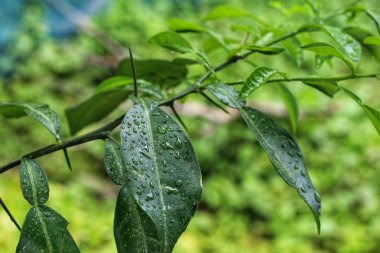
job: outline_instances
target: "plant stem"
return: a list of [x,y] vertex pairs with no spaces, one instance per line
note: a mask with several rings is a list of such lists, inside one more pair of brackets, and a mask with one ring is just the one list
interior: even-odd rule
[[134,90],[134,96],[137,97],[138,97],[138,90],[137,77],[135,63],[133,55],[130,44],[129,44],[128,48],[130,60],[131,62],[131,66],[133,78]]
[[5,203],[3,201],[1,197],[0,200],[0,204],[6,212],[11,220],[15,225],[20,232],[21,230],[21,228],[14,217],[11,213],[9,209],[7,207]]

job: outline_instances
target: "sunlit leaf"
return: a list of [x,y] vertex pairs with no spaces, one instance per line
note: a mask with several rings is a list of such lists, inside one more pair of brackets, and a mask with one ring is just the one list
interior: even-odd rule
[[316,89],[328,96],[331,97],[333,97],[339,90],[339,88],[335,82],[325,81],[321,81],[312,80],[308,81],[303,81],[303,83]]
[[127,180],[133,197],[142,210],[150,216],[156,226],[161,245],[161,252],[170,253],[178,238],[182,234],[193,215],[200,198],[202,188],[201,183],[201,174],[198,162],[189,139],[178,123],[167,113],[156,107],[156,103],[149,100],[142,100],[127,112],[121,126],[121,150],[124,163],[128,173]]
[[285,47],[296,64],[297,66],[301,66],[303,61],[303,50],[299,47],[301,47],[301,44],[299,40],[295,37],[293,37],[293,38],[285,40],[282,43]]
[[375,36],[370,36],[366,38],[365,38],[364,42],[365,44],[376,45],[380,45],[380,38]]
[[16,253],[48,252],[49,253],[59,253],[63,252],[68,253],[79,253],[80,251],[74,241],[67,229],[68,222],[59,214],[50,208],[43,205],[36,205],[29,211],[27,215],[21,231],[21,236],[17,246]]
[[318,42],[316,43],[308,44],[301,47],[302,49],[314,52],[322,56],[333,56],[340,59],[345,62],[347,66],[351,69],[352,72],[354,72],[354,67],[352,63],[341,53],[335,48],[333,46],[323,42]]
[[287,109],[292,129],[292,132],[295,133],[297,132],[298,120],[298,105],[296,99],[289,89],[284,85],[282,84],[278,84],[277,86],[277,90],[279,93]]
[[277,72],[279,71],[270,68],[264,67],[257,67],[253,72],[248,78],[245,82],[240,92],[240,97],[244,99],[245,98],[247,97],[257,89],[264,85],[267,81],[269,79],[274,75],[280,72]]
[[239,17],[245,17],[250,15],[251,14],[247,11],[243,9],[238,8],[234,6],[226,5],[220,5],[211,10],[204,18],[205,21],[209,20],[222,19],[232,18]]
[[351,91],[341,86],[339,86],[340,89],[352,99],[357,103],[360,105],[362,105],[362,100],[355,94]]
[[177,33],[176,32],[166,31],[167,32],[162,32],[154,36],[149,39],[149,43],[156,44],[165,48],[181,53],[187,53],[192,51],[193,50],[191,44],[183,37]]
[[105,147],[104,158],[105,166],[107,173],[111,179],[114,183],[120,185],[124,185],[126,182],[126,175],[121,155],[120,146],[120,145],[110,139],[106,139],[105,142]]
[[165,251],[161,251],[161,246],[156,227],[151,218],[141,208],[135,201],[130,191],[127,186],[124,186],[119,193],[116,204],[114,224],[114,234],[118,252],[148,253],[159,253]]
[[320,196],[314,187],[309,176],[300,150],[295,140],[288,132],[267,116],[259,111],[248,107],[244,107],[240,109],[241,114],[248,126],[256,136],[259,143],[267,154],[275,169],[288,185],[296,189],[299,194],[304,200],[313,212],[317,225],[318,233],[320,229],[320,215],[321,201]]
[[362,105],[362,108],[366,114],[368,118],[369,118],[376,129],[379,135],[380,135],[380,112],[371,107],[366,105]]
[[31,205],[35,205],[44,204],[48,200],[49,196],[49,188],[48,184],[47,177],[43,169],[34,161],[30,159],[22,159],[19,173],[20,177],[20,183],[21,187],[24,197]]
[[115,76],[108,79],[107,79],[101,83],[99,85],[96,90],[96,93],[99,93],[115,89],[124,87],[128,85],[132,85],[133,83],[133,79],[129,77],[121,76]]
[[233,108],[239,109],[245,105],[245,100],[240,98],[238,93],[237,90],[230,86],[222,83],[213,83],[207,85],[206,88],[209,92],[215,96],[218,100],[224,104]]
[[282,53],[284,50],[284,48],[276,47],[268,47],[252,45],[246,45],[242,47],[245,49],[254,52],[269,55],[273,55]]
[[196,23],[191,22],[183,19],[177,18],[173,18],[168,21],[169,25],[169,29],[170,29],[176,32],[206,32],[207,30],[206,28]]
[[204,66],[207,70],[214,72],[213,66],[212,65],[210,61],[205,53],[201,51],[197,51],[196,53],[195,51],[195,56],[199,63]]

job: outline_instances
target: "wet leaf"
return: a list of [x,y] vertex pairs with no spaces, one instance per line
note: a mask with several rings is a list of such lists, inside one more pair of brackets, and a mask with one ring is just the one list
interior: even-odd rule
[[228,85],[221,83],[214,83],[206,86],[206,89],[212,94],[220,101],[224,104],[233,108],[239,109],[245,105],[245,100],[240,98],[238,92],[232,87]]
[[161,253],[161,246],[156,227],[151,218],[141,208],[135,201],[130,191],[127,186],[124,186],[119,193],[116,204],[114,224],[114,234],[118,252],[148,253]]
[[114,183],[120,185],[124,185],[126,182],[126,175],[121,155],[120,146],[119,144],[110,139],[106,139],[105,142],[105,153],[104,158],[105,166],[107,173],[111,179]]
[[292,129],[292,132],[295,133],[297,132],[298,120],[298,105],[296,99],[289,89],[284,85],[282,84],[278,84],[277,86],[277,90],[279,93],[287,109]]
[[25,199],[32,205],[36,205],[43,204],[48,200],[49,196],[49,187],[47,177],[45,172],[34,160],[28,159],[22,159],[20,168],[19,172],[21,189]]
[[304,200],[310,208],[314,215],[319,233],[320,228],[320,219],[319,221],[321,204],[320,196],[314,187],[309,176],[300,150],[295,140],[288,132],[267,116],[259,111],[248,107],[244,107],[240,109],[241,114],[248,126],[256,136],[259,143],[267,154],[275,169],[288,185],[296,189],[299,194]]
[[314,52],[321,56],[333,56],[338,58],[345,62],[352,72],[354,72],[354,67],[352,63],[342,54],[335,48],[332,46],[326,43],[322,42],[319,42],[315,43],[309,44],[301,47],[302,49]]
[[177,33],[175,32],[169,31],[165,31],[167,32],[162,32],[150,38],[149,41],[150,43],[159,45],[159,46],[181,53],[185,53],[192,52],[192,47],[190,43],[183,37]]
[[278,71],[270,68],[264,67],[257,67],[253,72],[248,78],[245,82],[240,92],[240,97],[244,99],[254,92],[256,90],[265,84],[269,78],[270,79],[273,75],[279,73]]
[[67,229],[68,222],[59,214],[50,208],[42,205],[38,205],[31,208],[27,215],[21,231],[21,236],[17,246],[16,253],[30,253],[35,252],[58,253],[79,253],[80,251],[74,241]]
[[157,230],[161,245],[161,252],[169,253],[194,214],[201,195],[201,174],[198,162],[189,139],[179,124],[168,114],[155,106],[158,104],[150,100],[141,100],[128,111],[121,125],[121,153],[127,173],[127,181],[136,203],[152,218]]
[[53,134],[56,139],[60,140],[60,118],[58,114],[49,108],[49,106],[44,104],[28,103],[20,103],[4,102],[0,102],[0,115],[1,115],[7,118],[18,118],[27,115],[36,120],[46,128]]
[[313,80],[309,81],[303,81],[303,83],[318,90],[328,96],[332,98],[339,90],[339,89],[338,85],[334,82],[324,81],[316,81]]

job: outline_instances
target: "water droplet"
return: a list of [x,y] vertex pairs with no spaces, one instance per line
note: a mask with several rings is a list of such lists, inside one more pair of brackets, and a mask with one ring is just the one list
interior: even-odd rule
[[133,164],[138,165],[139,163],[137,159],[136,158],[132,158],[132,160]]
[[160,126],[159,127],[158,125],[157,130],[160,134],[165,134],[166,133],[166,129],[164,127]]
[[179,191],[175,188],[168,186],[164,186],[164,188],[170,196],[172,194],[177,194],[178,192]]
[[181,148],[183,145],[181,140],[179,140],[181,139],[177,137],[177,139],[175,143],[175,145],[177,148]]
[[178,151],[177,150],[174,154],[174,156],[176,159],[180,159],[180,155]]
[[302,177],[306,177],[306,172],[303,170],[300,171]]
[[178,179],[178,180],[175,181],[175,185],[178,187],[180,187],[182,185],[182,181]]
[[296,170],[298,170],[299,169],[299,165],[298,164],[294,164],[294,165],[293,169]]
[[314,194],[314,198],[319,204],[321,201],[321,199],[319,193],[315,191]]
[[165,142],[161,144],[161,147],[165,150],[174,150],[174,148],[169,142]]
[[152,191],[151,191],[145,196],[145,200],[148,201],[150,201],[154,199],[154,196]]

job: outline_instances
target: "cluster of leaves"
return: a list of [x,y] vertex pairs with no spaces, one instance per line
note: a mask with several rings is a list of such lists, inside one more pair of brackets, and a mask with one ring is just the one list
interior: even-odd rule
[[[125,115],[97,130],[62,143],[59,116],[46,105],[39,104],[4,102],[0,103],[0,114],[9,118],[29,116],[36,120],[49,130],[60,144],[50,146],[29,154],[14,163],[1,168],[1,173],[20,163],[21,185],[25,199],[33,206],[28,214],[23,226],[17,252],[80,252],[67,230],[67,221],[54,211],[44,205],[48,198],[49,189],[46,175],[43,170],[33,159],[70,146],[96,139],[105,139],[105,168],[112,181],[121,187],[116,205],[114,224],[115,241],[119,252],[170,252],[193,216],[201,196],[202,187],[200,167],[190,141],[181,125],[182,121],[176,111],[173,102],[193,93],[198,93],[223,110],[225,105],[238,111],[269,158],[275,169],[288,185],[294,188],[309,207],[315,218],[319,233],[320,223],[321,198],[309,177],[301,151],[294,136],[264,113],[247,105],[246,99],[264,85],[274,82],[288,109],[293,132],[297,130],[298,107],[295,97],[283,83],[297,81],[316,89],[331,97],[341,90],[359,104],[380,134],[380,112],[362,102],[358,96],[338,83],[345,80],[367,77],[379,78],[379,73],[363,74],[357,73],[363,45],[379,45],[379,36],[371,35],[359,41],[339,28],[328,24],[320,17],[317,6],[311,1],[307,1],[315,15],[315,23],[304,24],[295,30],[269,41],[265,38],[274,36],[273,30],[268,29],[269,25],[248,11],[230,6],[219,6],[206,15],[205,21],[224,19],[245,18],[252,21],[249,25],[235,24],[230,28],[245,32],[243,41],[229,41],[218,33],[200,24],[180,19],[172,19],[169,23],[170,30],[154,35],[148,42],[187,56],[171,60],[151,59],[134,61],[133,56],[121,61],[114,76],[101,83],[92,97],[66,110],[66,117],[73,135],[90,125],[103,119],[130,97],[134,104]],[[303,51],[315,52],[316,74],[323,63],[335,58],[341,59],[352,73],[338,77],[327,77],[311,76],[290,78],[288,74],[273,68],[248,62],[255,68],[245,81],[225,82],[216,75],[218,71],[253,54],[274,55],[289,53],[297,64],[302,64]],[[341,14],[350,13],[354,15],[364,13],[374,22],[379,33],[379,21],[375,13],[357,5],[349,5]],[[202,49],[196,49],[181,33],[204,34],[207,38]],[[298,35],[317,32],[325,34],[332,42],[313,41],[305,44]],[[207,55],[216,48],[225,51],[225,62],[214,66]],[[206,72],[203,76],[188,77],[190,65],[201,65]],[[120,124],[120,143],[111,137],[110,132]],[[167,112],[158,107],[165,105],[170,106],[179,123]],[[285,48],[272,46],[281,41]],[[235,85],[242,85],[240,90],[234,89]],[[180,86],[187,86],[181,91],[176,91]],[[252,41],[248,41],[249,36],[253,37]]]

